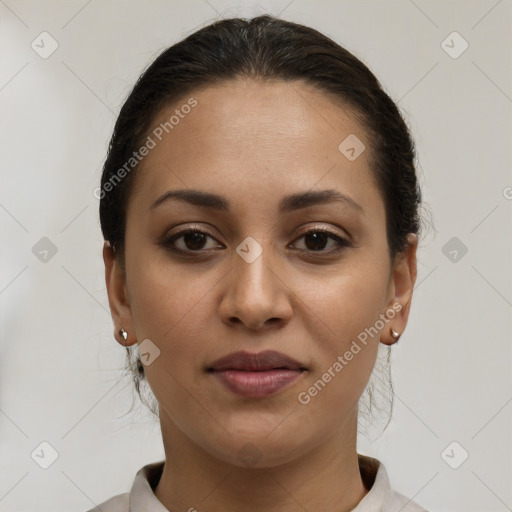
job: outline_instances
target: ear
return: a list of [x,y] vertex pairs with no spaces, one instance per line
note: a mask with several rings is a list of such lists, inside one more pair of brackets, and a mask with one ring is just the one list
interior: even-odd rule
[[387,345],[391,345],[397,342],[399,337],[396,338],[391,335],[391,328],[401,335],[404,331],[408,320],[414,287],[417,275],[417,265],[416,254],[418,243],[418,239],[417,235],[409,232],[408,237],[409,245],[404,252],[394,264],[390,280],[390,297],[387,306],[386,311],[394,310],[395,314],[391,321],[391,315],[387,314],[390,319],[384,330],[383,334],[380,341]]
[[[126,286],[126,281],[124,272],[109,242],[105,241],[103,248],[103,258],[105,266],[105,279],[111,313],[114,325],[114,336],[119,343],[125,347],[133,344],[137,342],[135,334],[133,319]],[[128,334],[126,341],[119,332],[122,327]]]

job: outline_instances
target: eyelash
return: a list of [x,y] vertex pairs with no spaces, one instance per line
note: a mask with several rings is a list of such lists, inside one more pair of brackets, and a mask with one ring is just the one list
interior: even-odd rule
[[[215,239],[213,235],[208,232],[193,226],[190,226],[179,231],[179,232],[167,237],[163,239],[160,245],[169,250],[182,254],[190,255],[194,254],[198,255],[202,255],[210,250],[185,250],[174,247],[173,244],[180,238],[189,233],[199,233]],[[321,250],[316,251],[312,250],[306,250],[305,252],[311,255],[332,255],[340,252],[351,245],[349,241],[327,229],[319,227],[315,227],[300,234],[296,241],[309,234],[314,233],[324,233],[337,242],[338,247],[329,251]]]

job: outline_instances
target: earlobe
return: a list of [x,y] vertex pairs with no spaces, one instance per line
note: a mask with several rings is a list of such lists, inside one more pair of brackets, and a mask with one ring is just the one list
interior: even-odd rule
[[110,309],[114,325],[114,336],[119,343],[124,346],[130,345],[136,342],[136,339],[132,343],[121,334],[121,329],[129,333],[134,332],[131,309],[127,292],[125,276],[121,269],[120,263],[113,250],[109,242],[105,240],[103,248],[103,258],[105,266],[105,279]]

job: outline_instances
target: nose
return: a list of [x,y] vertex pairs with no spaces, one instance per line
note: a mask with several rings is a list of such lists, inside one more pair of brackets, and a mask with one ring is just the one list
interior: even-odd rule
[[233,253],[233,266],[225,283],[225,288],[220,307],[219,312],[223,322],[231,326],[242,325],[251,330],[258,330],[270,328],[281,328],[289,322],[292,314],[292,308],[289,298],[292,292],[277,264],[272,258],[272,250],[264,247],[262,253],[252,262],[247,261],[237,253]]

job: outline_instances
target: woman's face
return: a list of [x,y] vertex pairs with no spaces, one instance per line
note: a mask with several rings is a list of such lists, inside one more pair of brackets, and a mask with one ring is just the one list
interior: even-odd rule
[[[156,144],[141,161],[128,204],[125,245],[126,279],[122,276],[109,248],[104,251],[110,302],[116,327],[128,330],[128,342],[144,342],[141,349],[147,379],[159,403],[163,434],[193,445],[226,462],[242,466],[250,460],[268,468],[291,460],[331,439],[355,440],[357,403],[369,379],[380,342],[391,344],[390,328],[404,332],[416,273],[415,244],[393,269],[388,257],[384,202],[369,172],[370,143],[354,116],[311,87],[301,83],[247,81],[241,79],[192,93],[198,105],[180,110],[189,98],[161,112],[153,127],[158,127],[179,110],[179,121],[152,138]],[[215,360],[240,350],[252,354],[273,350],[296,360],[304,370],[250,372],[246,369],[209,372]],[[167,191],[198,191],[204,196],[170,197],[153,206]],[[285,385],[272,387],[281,378]],[[184,228],[197,233],[183,235]]]

